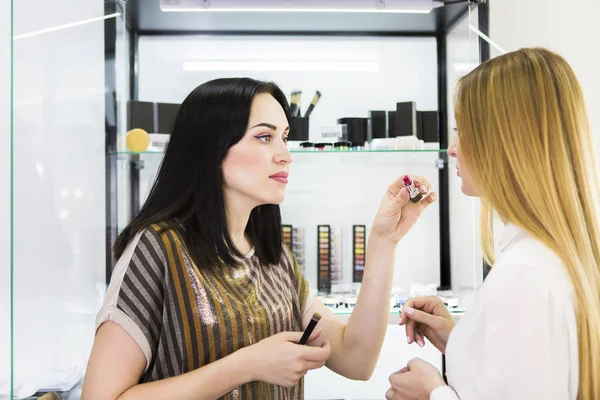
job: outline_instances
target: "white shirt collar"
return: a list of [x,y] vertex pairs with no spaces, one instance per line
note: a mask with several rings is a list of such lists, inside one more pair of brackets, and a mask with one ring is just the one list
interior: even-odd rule
[[499,251],[502,252],[508,247],[510,243],[514,241],[514,240],[519,234],[524,233],[523,229],[511,223],[506,224],[502,234],[501,240],[499,244]]

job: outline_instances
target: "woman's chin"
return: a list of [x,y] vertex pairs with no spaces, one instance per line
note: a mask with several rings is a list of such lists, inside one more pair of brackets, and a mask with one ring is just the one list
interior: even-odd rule
[[472,197],[478,197],[478,195],[467,185],[463,182],[461,187],[461,191],[467,196]]
[[273,205],[280,205],[284,200],[284,196],[282,195],[276,195],[266,198],[262,199],[262,202],[261,200],[260,205],[264,205],[268,204]]

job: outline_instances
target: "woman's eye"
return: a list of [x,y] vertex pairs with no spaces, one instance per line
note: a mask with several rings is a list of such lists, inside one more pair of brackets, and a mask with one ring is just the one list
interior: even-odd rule
[[286,145],[288,142],[288,137],[284,137],[283,140]]
[[257,138],[265,143],[270,143],[271,141],[271,135],[265,135],[257,137]]

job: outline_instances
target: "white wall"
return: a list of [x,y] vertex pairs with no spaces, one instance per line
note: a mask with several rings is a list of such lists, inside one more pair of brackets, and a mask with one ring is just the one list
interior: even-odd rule
[[[15,373],[16,395],[29,396],[39,389],[62,383],[73,383],[81,377],[93,341],[95,316],[105,290],[105,183],[104,128],[104,22],[96,22],[15,40],[14,146],[14,221]],[[103,1],[60,0],[52,2],[37,0],[32,2],[14,2],[15,35],[19,35],[101,16],[105,13]]]
[[10,233],[9,229],[10,211],[10,149],[8,145],[10,138],[10,71],[11,67],[10,54],[10,14],[11,2],[5,1],[0,3],[0,137],[4,144],[0,154],[0,250],[1,255],[0,262],[0,398],[9,392],[10,370],[10,254]]
[[[558,52],[566,58],[574,69],[582,85],[586,98],[589,113],[596,142],[596,149],[600,152],[600,79],[598,79],[598,66],[600,62],[600,25],[597,18],[600,13],[600,3],[596,0],[584,0],[573,2],[558,0],[546,0],[542,2],[511,0],[490,0],[490,33],[493,40],[508,51],[531,46],[543,46]],[[491,56],[495,56],[499,53],[493,51]]]

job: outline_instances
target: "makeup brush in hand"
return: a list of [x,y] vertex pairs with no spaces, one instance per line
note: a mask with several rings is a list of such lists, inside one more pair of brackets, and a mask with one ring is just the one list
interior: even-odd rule
[[318,102],[319,101],[321,96],[321,92],[320,91],[316,91],[315,95],[314,95],[311,103],[309,107],[304,115],[304,118],[308,118],[313,110],[315,106]]

